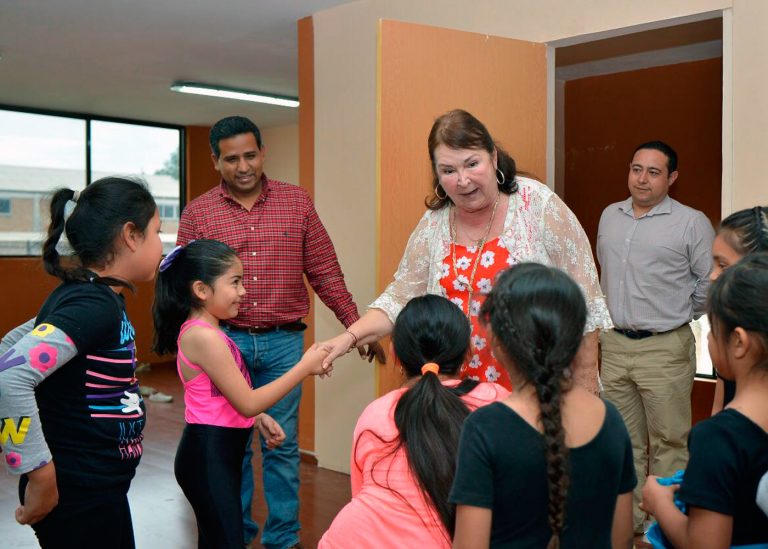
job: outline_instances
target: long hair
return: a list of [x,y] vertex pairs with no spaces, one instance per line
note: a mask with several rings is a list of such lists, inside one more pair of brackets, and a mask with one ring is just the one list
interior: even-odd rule
[[712,284],[710,288],[708,306],[708,315],[713,333],[718,341],[724,341],[738,326],[756,335],[762,347],[762,354],[757,367],[768,370],[768,309],[768,253],[762,252],[747,255],[734,265],[725,270]]
[[440,182],[435,164],[435,149],[441,144],[453,149],[473,149],[484,150],[492,155],[495,149],[497,153],[497,161],[498,169],[504,174],[504,183],[499,186],[499,191],[509,195],[516,193],[518,188],[515,178],[517,174],[516,164],[513,158],[493,140],[485,125],[472,115],[464,110],[457,109],[448,112],[435,120],[428,137],[428,146],[433,175],[432,184],[432,193],[426,198],[425,203],[430,210],[439,210],[452,202],[449,197],[440,198],[435,192]]
[[448,495],[454,478],[460,431],[469,411],[460,397],[468,393],[477,386],[477,381],[465,380],[452,389],[444,387],[436,374],[429,372],[422,374],[422,366],[429,362],[438,364],[440,373],[453,376],[458,374],[468,352],[471,330],[466,317],[454,304],[441,296],[425,295],[411,300],[398,315],[392,335],[395,355],[409,378],[418,377],[418,381],[402,394],[395,408],[394,421],[399,433],[392,453],[403,447],[410,469],[426,501],[433,505],[443,525],[452,538],[455,522],[455,506],[448,502]]
[[[157,209],[155,201],[144,182],[120,177],[106,177],[92,183],[80,192],[71,215],[65,219],[65,209],[67,202],[75,198],[76,192],[67,188],[58,189],[53,194],[50,205],[50,222],[47,236],[42,249],[42,256],[46,272],[65,281],[88,280],[113,286],[121,286],[133,289],[131,282],[111,277],[98,277],[89,270],[93,268],[102,269],[113,260],[116,250],[116,241],[126,223],[132,223],[139,232],[144,234]],[[64,265],[56,248],[63,232],[67,238],[74,252],[74,257]]]
[[585,301],[580,289],[570,277],[560,270],[535,263],[523,263],[504,271],[498,278],[492,290],[481,307],[480,316],[482,322],[490,326],[497,341],[512,363],[506,367],[515,369],[525,380],[524,385],[533,384],[540,407],[540,418],[543,430],[549,492],[549,523],[553,534],[547,548],[554,549],[559,547],[561,534],[565,524],[565,505],[570,482],[568,450],[562,423],[561,410],[563,394],[570,388],[570,365],[581,343],[587,313]]
[[181,326],[185,322],[192,311],[201,307],[203,303],[193,294],[192,285],[196,280],[210,286],[231,267],[237,258],[236,252],[226,244],[215,240],[202,239],[191,242],[186,246],[172,252],[176,254],[168,266],[157,275],[155,286],[155,296],[152,308],[153,321],[155,329],[152,350],[158,354],[173,353],[177,351],[177,340]]
[[717,230],[718,234],[724,237],[732,249],[741,255],[768,250],[768,207],[760,206],[734,212],[722,220]]

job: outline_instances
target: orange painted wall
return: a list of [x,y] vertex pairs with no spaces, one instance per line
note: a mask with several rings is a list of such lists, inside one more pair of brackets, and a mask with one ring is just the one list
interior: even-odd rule
[[[704,212],[715,225],[719,222],[721,213],[722,59],[707,60],[588,78],[565,82],[565,160],[564,199],[580,220],[594,247],[601,213],[608,204],[628,198],[627,181],[628,167],[634,148],[641,143],[655,139],[667,142],[678,152],[679,177],[670,192],[671,196],[683,203]],[[709,417],[715,384],[698,380],[693,384],[692,411],[694,422]]]
[[[314,198],[314,41],[313,22],[311,16],[298,20],[299,96],[300,102],[299,117],[299,184]],[[310,376],[303,381],[302,396],[299,412],[299,425],[298,429],[299,447],[303,450],[314,452],[315,448],[315,400],[314,377]],[[310,310],[305,322],[308,326],[305,336],[305,348],[314,343],[314,299],[310,297]],[[310,296],[314,294],[306,283]]]
[[671,196],[685,204],[704,212],[714,224],[719,222],[721,210],[722,59],[707,60],[582,79],[565,82],[565,160],[564,199],[580,220],[591,242],[595,242],[600,215],[606,206],[629,196],[627,185],[628,166],[635,146],[657,138],[670,144],[679,154],[679,178],[671,189]]
[[[546,166],[546,50],[544,45],[485,35],[386,20],[380,23],[379,38],[378,109],[379,239],[378,290],[382,291],[392,279],[410,234],[425,209],[424,200],[430,190],[431,172],[427,147],[428,134],[436,117],[454,108],[462,108],[472,113],[486,125],[493,136],[517,161],[520,168],[545,178]],[[379,370],[378,394],[382,394],[400,385],[401,379],[391,364]]]

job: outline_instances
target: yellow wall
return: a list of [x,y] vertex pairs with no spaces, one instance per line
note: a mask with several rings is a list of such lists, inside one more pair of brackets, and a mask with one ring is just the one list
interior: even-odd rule
[[[768,188],[762,180],[762,159],[768,157],[768,99],[764,92],[768,75],[760,68],[768,66],[768,53],[762,33],[768,22],[768,3],[757,0],[648,0],[642,3],[629,0],[599,0],[566,2],[559,0],[477,0],[469,4],[461,0],[361,0],[314,14],[316,203],[336,246],[349,283],[359,305],[367,304],[378,294],[376,245],[377,193],[376,137],[377,29],[379,19],[390,19],[539,42],[563,41],[605,37],[627,27],[649,28],[664,20],[694,16],[725,9],[724,52],[724,79],[732,84],[732,94],[724,92],[723,135],[730,145],[723,150],[723,213],[758,203],[768,203]],[[320,465],[347,471],[352,429],[359,411],[376,395],[375,370],[351,357],[338,361],[332,381],[317,383],[316,420],[316,449]],[[318,308],[316,337],[319,341],[339,332],[338,322],[323,308]],[[472,64],[463,62],[455,67],[456,79],[448,85],[472,86]],[[547,127],[548,137],[553,145],[552,128]]]

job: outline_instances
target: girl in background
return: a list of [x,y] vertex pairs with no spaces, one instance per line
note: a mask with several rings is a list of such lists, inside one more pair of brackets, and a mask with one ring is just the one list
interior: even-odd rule
[[[745,255],[751,253],[768,251],[768,207],[756,206],[753,208],[741,210],[726,217],[719,225],[713,245],[713,269],[709,278],[714,281],[725,269],[734,264]],[[735,394],[735,383],[731,380],[724,379],[720,376],[717,380],[711,416],[717,414],[732,400]]]
[[[736,387],[735,397],[720,413],[692,427],[688,443],[690,456],[682,485],[662,486],[650,475],[643,491],[643,508],[656,518],[664,534],[675,547],[711,549],[745,545],[768,544],[768,517],[759,509],[756,498],[760,480],[768,468],[768,330],[768,254],[760,253],[747,256],[720,274],[710,289],[709,304],[709,317],[711,328],[708,338],[709,349],[714,365],[723,377],[735,381]],[[683,514],[674,504],[675,491],[678,499],[687,505],[688,515]]]
[[573,383],[571,365],[581,343],[587,310],[582,292],[573,280],[560,270],[535,263],[523,263],[501,274],[480,310],[480,318],[490,332],[490,344],[497,359],[507,370],[515,390],[503,401],[475,411],[465,422],[461,437],[456,475],[449,500],[457,505],[454,548],[517,547],[555,549],[559,547],[632,548],[632,490],[636,484],[631,443],[627,430],[616,408]]
[[471,410],[506,397],[509,392],[499,385],[468,380],[460,381],[460,371],[469,349],[470,325],[460,309],[443,297],[427,295],[410,300],[398,316],[394,326],[392,348],[395,360],[407,377],[404,387],[389,393],[371,403],[362,414],[355,429],[351,467],[352,501],[341,510],[319,543],[319,548],[450,547],[454,526],[454,508],[447,500],[455,469],[455,459],[461,425]]
[[285,436],[278,424],[261,412],[274,404],[309,375],[329,373],[321,365],[327,353],[314,349],[308,351],[297,365],[277,380],[257,389],[251,389],[250,378],[238,348],[220,328],[220,322],[236,316],[245,291],[242,283],[243,267],[235,251],[225,244],[214,240],[196,240],[183,247],[176,247],[161,263],[156,285],[153,313],[155,328],[154,351],[160,354],[177,352],[177,370],[185,389],[186,425],[176,454],[175,473],[178,482],[194,510],[198,527],[198,548],[243,548],[242,506],[240,497],[241,471],[247,441],[255,420],[258,428],[270,448],[279,445]]
[[[9,472],[20,475],[19,492],[21,504],[15,513],[18,523],[31,524],[42,547],[135,547],[127,493],[141,456],[145,410],[134,371],[136,364],[133,327],[127,317],[122,290],[133,289],[133,283],[152,280],[161,256],[160,221],[155,202],[144,183],[114,177],[97,180],[79,193],[65,188],[55,192],[50,202],[51,220],[42,255],[46,270],[63,282],[50,294],[37,315],[34,330],[21,336],[0,358],[0,415],[6,428],[0,441]],[[64,232],[75,255],[62,260],[56,248]]]

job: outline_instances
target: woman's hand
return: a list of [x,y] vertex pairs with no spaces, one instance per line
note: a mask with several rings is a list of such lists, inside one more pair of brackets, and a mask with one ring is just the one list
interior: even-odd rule
[[264,412],[255,417],[255,424],[260,434],[266,443],[269,449],[273,449],[281,445],[284,441],[286,437],[284,431],[277,421]]
[[47,516],[58,503],[58,493],[54,463],[50,462],[38,469],[27,473],[28,483],[25,489],[24,504],[19,506],[15,512],[15,517],[18,523],[33,525]]
[[674,505],[674,494],[679,488],[679,484],[664,486],[658,482],[659,476],[649,475],[643,488],[642,496],[643,498],[640,508],[658,518],[658,512],[660,508],[670,505]]

